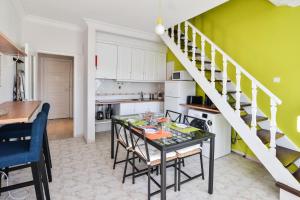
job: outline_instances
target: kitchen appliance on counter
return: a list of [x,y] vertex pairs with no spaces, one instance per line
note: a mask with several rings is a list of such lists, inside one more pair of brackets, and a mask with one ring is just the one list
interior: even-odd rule
[[208,107],[215,107],[215,106],[208,96],[206,94],[205,97],[204,105]]
[[187,111],[186,107],[181,106],[180,104],[185,104],[187,100],[187,96],[194,96],[196,91],[196,85],[194,81],[166,81],[165,84],[165,90],[164,109],[166,113],[166,110],[170,110],[186,114],[188,112]]
[[104,119],[104,115],[103,111],[97,111],[96,116],[96,120],[103,120]]
[[175,80],[180,81],[178,80],[185,81],[192,81],[193,79],[190,75],[186,70],[183,70],[179,71],[174,71],[172,74],[172,80]]
[[187,102],[186,103],[190,105],[193,104],[202,105],[203,103],[203,97],[201,96],[187,96]]

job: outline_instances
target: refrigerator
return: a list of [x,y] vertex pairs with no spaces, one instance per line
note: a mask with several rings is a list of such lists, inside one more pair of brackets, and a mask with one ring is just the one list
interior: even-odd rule
[[175,111],[183,114],[187,114],[187,108],[183,106],[179,105],[182,104],[186,104],[187,98],[187,96],[195,96],[196,90],[196,83],[193,81],[165,81],[165,86],[164,111],[169,110]]

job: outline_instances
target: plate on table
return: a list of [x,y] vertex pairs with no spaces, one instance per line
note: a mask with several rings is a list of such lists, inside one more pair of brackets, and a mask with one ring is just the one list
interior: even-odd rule
[[144,128],[145,132],[148,134],[153,134],[157,133],[157,129],[153,128]]
[[176,123],[175,126],[179,128],[182,128],[183,129],[188,127],[188,125],[184,124]]

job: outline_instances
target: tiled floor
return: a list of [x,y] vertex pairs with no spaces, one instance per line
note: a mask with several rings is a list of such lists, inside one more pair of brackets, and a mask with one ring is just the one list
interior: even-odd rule
[[[145,176],[136,179],[136,184],[132,185],[131,180],[127,179],[124,185],[121,181],[123,169],[123,164],[117,165],[116,170],[112,170],[112,161],[110,158],[110,138],[109,134],[98,134],[96,138],[96,143],[92,144],[85,144],[82,138],[75,138],[60,140],[55,140],[50,142],[54,166],[53,171],[54,179],[50,186],[52,200],[138,200],[146,199],[147,191],[147,180]],[[272,178],[261,165],[243,158],[235,154],[230,155],[216,160],[215,165],[215,175],[214,194],[210,196],[207,192],[207,177],[204,182],[200,178],[188,183],[184,184],[181,191],[176,193],[172,190],[167,190],[167,199],[178,200],[182,200],[186,199],[191,200],[197,199],[220,200],[271,200],[278,199],[278,190],[275,186]],[[30,180],[31,175],[29,170],[16,172],[11,174],[10,181]],[[197,157],[186,160],[186,170],[191,172],[199,169],[198,155]],[[30,187],[17,192],[16,196],[25,195],[27,191],[29,195],[28,199],[35,199],[34,187]],[[168,168],[168,182],[172,181],[173,170]],[[205,171],[208,172],[208,159],[204,159]],[[7,194],[0,196],[1,200],[6,198]],[[155,195],[152,199],[159,199],[159,195]],[[156,189],[153,183],[151,188]]]

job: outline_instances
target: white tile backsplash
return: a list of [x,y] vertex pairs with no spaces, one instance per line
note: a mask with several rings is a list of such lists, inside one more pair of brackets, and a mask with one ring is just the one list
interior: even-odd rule
[[96,100],[119,99],[132,99],[139,98],[140,94],[141,90],[144,94],[144,98],[148,98],[150,93],[164,92],[164,83],[159,83],[137,82],[121,82],[114,80],[95,79],[97,80],[95,81],[96,87]]

